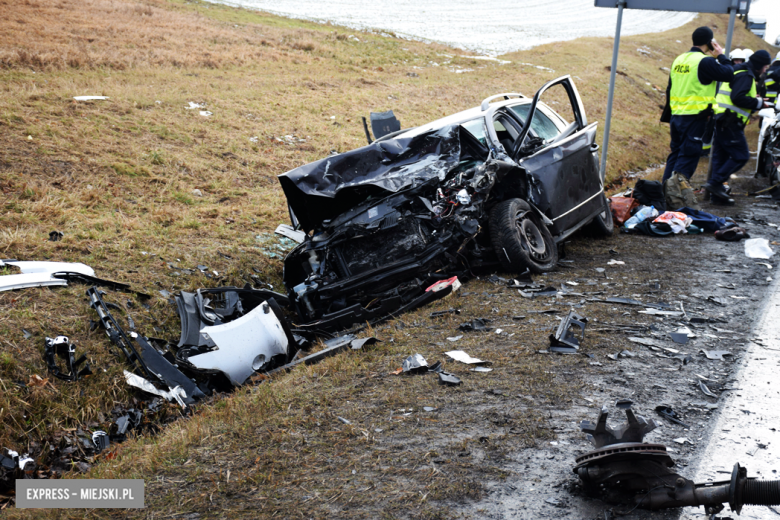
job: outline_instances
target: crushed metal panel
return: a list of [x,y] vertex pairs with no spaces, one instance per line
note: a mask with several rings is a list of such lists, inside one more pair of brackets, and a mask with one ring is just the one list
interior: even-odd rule
[[304,231],[311,231],[324,220],[335,218],[346,208],[352,207],[365,199],[365,193],[395,193],[407,187],[418,185],[436,178],[443,180],[446,173],[459,163],[460,155],[459,125],[454,125],[416,136],[379,141],[360,148],[304,165],[278,177],[289,204],[297,217]]
[[215,350],[189,357],[188,362],[198,369],[207,370],[216,370],[224,373],[234,385],[239,386],[257,370],[262,370],[275,356],[287,354],[289,342],[281,323],[266,301],[249,313],[225,324],[201,328],[201,335],[210,339],[216,346]]

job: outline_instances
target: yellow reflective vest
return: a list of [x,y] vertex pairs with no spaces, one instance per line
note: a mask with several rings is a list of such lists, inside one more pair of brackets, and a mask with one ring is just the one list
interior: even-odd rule
[[703,52],[691,51],[678,56],[673,62],[670,74],[671,80],[671,85],[669,103],[672,115],[697,115],[715,103],[716,83],[714,82],[709,85],[703,85],[698,78],[698,67],[701,60],[707,56]]
[[[730,83],[722,83],[717,93],[716,100],[717,105],[714,108],[715,114],[725,113],[728,110],[735,112],[745,125],[747,123],[752,112],[753,111],[734,106],[730,96],[732,91]],[[751,88],[748,95],[754,98],[757,97],[756,81],[753,78]],[[735,78],[737,74],[748,72],[745,68],[734,73]]]
[[766,97],[773,103],[777,102],[778,92],[777,88],[777,83],[774,79],[768,78],[764,82],[766,89]]

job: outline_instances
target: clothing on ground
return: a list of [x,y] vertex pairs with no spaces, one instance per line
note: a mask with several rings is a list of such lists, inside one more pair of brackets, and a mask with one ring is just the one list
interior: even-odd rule
[[714,232],[725,226],[734,220],[719,217],[709,213],[687,207],[683,207],[677,210],[678,212],[686,214],[690,216],[692,220],[692,224],[702,229],[706,232]]
[[666,211],[666,205],[662,183],[658,181],[650,181],[643,179],[639,179],[635,185],[632,195],[640,205],[647,206],[653,206],[660,212]]

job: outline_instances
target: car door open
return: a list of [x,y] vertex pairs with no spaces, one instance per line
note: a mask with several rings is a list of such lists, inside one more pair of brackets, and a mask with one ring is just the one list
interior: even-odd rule
[[[596,123],[588,124],[581,100],[571,78],[567,75],[547,83],[535,93],[522,129],[512,152],[514,158],[529,174],[531,184],[530,197],[534,205],[547,215],[554,225],[552,231],[558,240],[574,231],[591,217],[603,211],[603,186],[598,166],[597,147],[595,143]],[[548,89],[559,85],[567,94],[561,97],[571,105],[573,120],[556,137],[547,141],[531,132],[535,117],[541,113],[538,106],[541,97]]]

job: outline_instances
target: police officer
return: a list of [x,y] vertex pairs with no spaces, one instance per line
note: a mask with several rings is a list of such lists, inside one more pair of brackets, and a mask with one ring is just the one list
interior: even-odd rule
[[780,52],[778,52],[773,63],[771,64],[766,73],[765,81],[764,82],[766,90],[766,97],[769,102],[777,104],[778,94],[780,90]]
[[769,53],[763,49],[752,54],[746,63],[736,67],[731,82],[722,84],[716,96],[717,104],[714,108],[716,124],[713,146],[713,166],[711,180],[703,187],[709,192],[712,203],[732,205],[734,201],[727,194],[723,184],[732,174],[740,170],[749,161],[749,148],[743,131],[753,111],[770,106],[765,100],[757,95],[757,80],[767,69],[771,60]]
[[698,28],[692,33],[693,46],[689,51],[677,57],[672,64],[667,92],[667,106],[661,120],[670,122],[670,151],[662,181],[669,179],[673,173],[679,173],[689,180],[695,171],[702,152],[702,140],[715,100],[717,82],[729,82],[734,72],[731,63],[723,53],[723,49],[713,38],[713,31],[707,26]]

